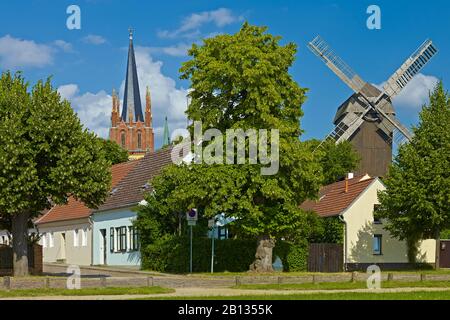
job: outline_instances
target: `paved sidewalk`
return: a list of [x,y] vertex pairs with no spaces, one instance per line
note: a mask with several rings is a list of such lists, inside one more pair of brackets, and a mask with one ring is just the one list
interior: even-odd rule
[[86,296],[55,296],[33,297],[24,297],[0,298],[0,300],[124,300],[144,298],[160,298],[165,297],[169,299],[173,297],[196,297],[198,298],[212,296],[225,296],[260,295],[281,295],[304,294],[317,294],[322,293],[335,294],[351,292],[356,293],[385,293],[408,292],[426,292],[449,291],[449,288],[430,288],[422,287],[412,288],[407,287],[403,288],[369,289],[332,290],[254,290],[222,288],[177,288],[174,293],[162,294],[140,295],[108,295]]

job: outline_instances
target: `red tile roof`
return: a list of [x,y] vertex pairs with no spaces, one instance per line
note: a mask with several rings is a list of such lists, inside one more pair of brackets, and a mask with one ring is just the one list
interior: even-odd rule
[[[55,206],[35,222],[36,224],[40,224],[52,222],[69,220],[85,218],[91,214],[92,210],[85,206],[83,202],[79,201],[72,197],[70,197],[67,204]],[[123,163],[117,164],[112,166],[111,170],[112,178],[112,188],[114,188],[134,167],[138,164],[140,160],[134,160]]]
[[161,172],[162,168],[172,163],[171,156],[171,148],[167,148],[151,153],[147,153],[144,158],[141,159],[139,163],[113,190],[112,194],[96,211],[103,211],[130,206],[136,205],[144,199],[144,192],[151,191],[151,187],[148,183],[152,178]]
[[324,217],[335,216],[341,213],[350,206],[353,202],[376,178],[372,178],[367,175],[361,175],[348,180],[348,191],[345,193],[345,180],[341,181],[322,187],[319,192],[319,200],[307,200],[301,204],[301,208],[307,211],[315,211],[319,216]]

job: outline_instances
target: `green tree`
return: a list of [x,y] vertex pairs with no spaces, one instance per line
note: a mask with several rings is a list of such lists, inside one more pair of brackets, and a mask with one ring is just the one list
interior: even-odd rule
[[408,241],[410,248],[409,259],[414,263],[415,253],[414,247],[419,239],[435,238],[437,242],[436,253],[436,268],[439,268],[440,236],[440,231],[450,227],[450,97],[444,90],[442,82],[440,82],[430,96],[428,105],[424,106],[420,114],[420,124],[413,129],[414,135],[410,143],[401,146],[393,164],[390,169],[388,177],[384,181],[387,190],[379,193],[380,206],[379,216],[388,219],[387,228],[394,236]]
[[[265,27],[251,26],[246,22],[235,35],[221,35],[204,40],[202,45],[193,45],[188,54],[193,58],[181,67],[182,78],[191,80],[190,104],[186,113],[191,120],[202,121],[203,128],[217,128],[223,133],[228,129],[279,129],[279,171],[273,175],[261,175],[261,164],[246,164],[235,165],[213,164],[199,164],[171,166],[152,182],[156,192],[148,196],[149,207],[142,209],[141,217],[151,213],[147,210],[154,210],[161,215],[171,216],[172,225],[176,224],[176,212],[184,212],[189,208],[199,208],[206,218],[222,212],[238,219],[234,226],[241,234],[258,239],[258,247],[255,261],[250,268],[256,271],[272,271],[272,251],[276,239],[307,223],[307,215],[298,206],[307,198],[315,197],[323,179],[320,166],[308,146],[298,140],[302,132],[298,122],[303,114],[301,106],[305,99],[305,89],[300,88],[287,71],[295,60],[296,46],[292,42],[283,46],[279,44],[281,38],[270,35]],[[208,142],[203,142],[204,148]]]
[[320,140],[309,140],[305,142],[311,147],[311,150],[315,150],[315,154],[322,167],[323,177],[324,178],[323,183],[325,185],[333,183],[345,177],[347,173],[352,172],[356,169],[360,161],[360,157],[349,141],[344,141],[337,144],[331,139],[324,142],[320,148],[316,148],[320,144]]
[[112,165],[120,163],[127,162],[128,160],[128,154],[127,150],[124,149],[118,144],[114,141],[101,138],[98,138],[101,143],[102,143],[102,147],[105,152],[106,158],[110,161]]
[[45,82],[40,81],[28,92],[28,87],[20,73],[13,75],[6,71],[0,78],[0,147],[0,215],[6,221],[11,221],[14,261],[14,276],[23,276],[28,274],[27,243],[28,233],[28,223],[42,211],[54,204],[64,204],[71,195],[92,207],[98,206],[105,198],[109,189],[111,178],[109,168],[110,164],[106,159],[100,143],[96,136],[84,129],[67,100],[62,100],[57,91],[52,88],[49,79]]

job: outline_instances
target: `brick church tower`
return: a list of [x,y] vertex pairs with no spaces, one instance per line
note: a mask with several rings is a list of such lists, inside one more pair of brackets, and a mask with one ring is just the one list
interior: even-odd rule
[[145,153],[154,151],[154,134],[152,126],[151,101],[149,88],[147,87],[146,93],[145,118],[143,116],[136,64],[133,43],[133,37],[132,30],[130,30],[129,37],[129,47],[123,105],[121,115],[119,110],[120,106],[120,100],[114,89],[112,95],[112,104],[111,125],[109,138],[120,145],[129,152],[130,159],[141,158]]

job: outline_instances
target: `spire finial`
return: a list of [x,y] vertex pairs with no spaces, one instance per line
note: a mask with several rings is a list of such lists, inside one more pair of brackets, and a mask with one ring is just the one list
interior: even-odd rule
[[170,135],[169,131],[168,124],[167,116],[165,116],[164,130],[163,133],[163,146],[165,146],[170,145]]
[[129,39],[132,40],[133,40],[133,30],[130,26],[128,30],[129,32]]

